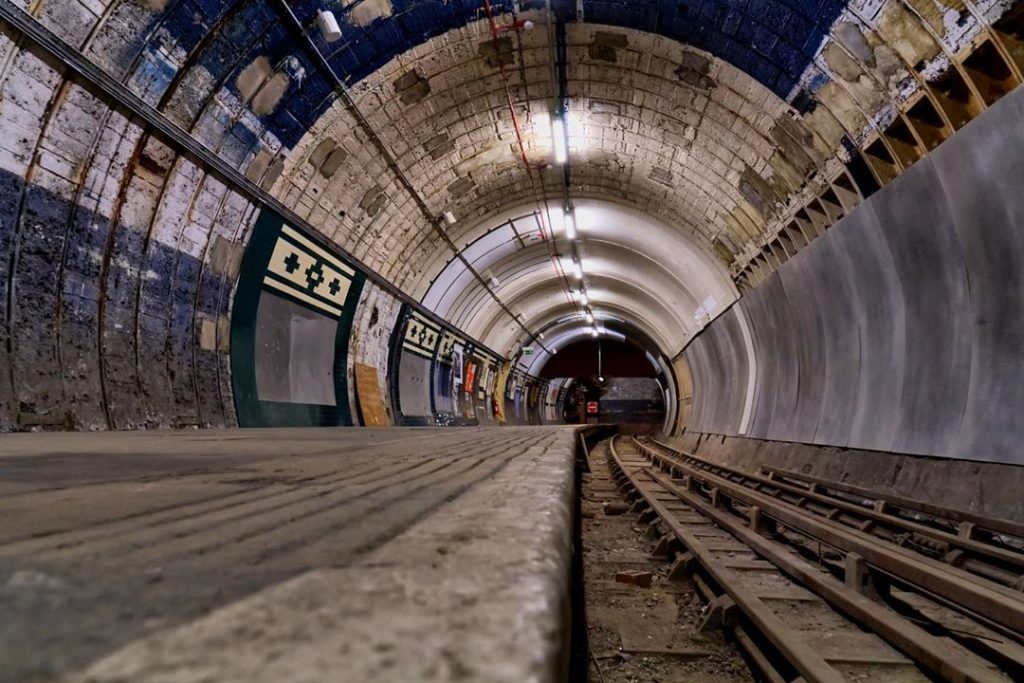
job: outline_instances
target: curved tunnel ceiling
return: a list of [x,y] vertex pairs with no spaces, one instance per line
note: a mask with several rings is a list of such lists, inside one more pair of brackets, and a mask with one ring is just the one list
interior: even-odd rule
[[[520,356],[519,363],[530,374],[539,375],[542,369],[554,355],[578,341],[592,338],[587,328],[580,327],[575,317],[570,315],[549,322],[543,329],[545,345],[542,349],[534,347],[532,356]],[[627,343],[645,352],[656,373],[661,374],[667,370],[667,365],[655,341],[634,325],[620,318],[612,316],[604,316],[596,321],[602,339],[606,338]]]
[[[926,85],[1011,6],[994,0],[773,1],[674,0],[493,2],[494,24],[488,20],[487,3],[470,0],[345,0],[341,2],[206,0],[116,0],[108,4],[34,3],[28,10],[44,25],[395,287],[421,300],[465,332],[509,356],[551,322],[582,310],[569,293],[575,282],[563,272],[572,251],[556,218],[564,201],[576,207],[580,234],[577,242],[593,312],[626,320],[672,358],[698,330],[738,296],[733,279],[796,211],[841,174],[854,152],[872,142],[916,97],[938,97]],[[106,137],[120,137],[110,163],[125,168],[118,197],[99,207],[111,220],[148,226],[147,239],[174,254],[203,260],[219,238],[243,246],[255,220],[252,202],[229,192],[145,130],[111,114],[36,57],[0,43],[4,78],[29,92],[53,89],[53,96],[3,98],[5,120],[25,124],[25,150],[0,158],[6,168],[27,178],[74,177],[50,183],[58,193],[88,195],[83,179],[106,161]],[[88,140],[62,154],[82,163],[69,171],[50,160],[47,145],[72,133],[82,112],[103,120]],[[568,129],[568,166],[552,165],[551,115],[564,108]],[[343,37],[327,44],[316,29],[315,14],[324,8],[337,14]],[[286,20],[293,11],[316,53],[295,37]],[[503,224],[526,216],[521,236],[503,239]],[[473,248],[492,233],[495,241],[478,254]]]
[[[566,250],[558,243],[557,218],[546,224],[562,193],[578,207],[584,270],[590,253],[597,280],[643,271],[643,256],[669,268],[640,295],[626,277],[611,297],[672,354],[737,296],[727,268],[769,230],[777,213],[841,172],[850,152],[842,142],[860,140],[916,87],[907,64],[944,56],[934,29],[908,5],[893,1],[872,19],[839,3],[752,3],[742,9],[709,3],[583,3],[581,13],[555,2],[554,15],[568,21],[562,38],[547,13],[525,4],[519,16],[536,22],[535,30],[512,30],[493,35],[479,8],[464,4],[433,20],[416,11],[424,3],[362,3],[347,9],[346,39],[322,48],[337,71],[359,81],[352,91],[357,108],[374,126],[435,217],[449,210],[459,222],[444,228],[457,249],[471,245],[479,225],[541,209],[541,235],[553,234],[555,244],[537,247],[534,270],[525,254],[480,264],[486,276],[462,278],[461,302],[439,302],[437,311],[465,331],[507,354],[531,338],[537,326],[563,313],[555,290],[562,279],[566,296],[574,281],[564,277]],[[342,219],[349,246],[409,290],[431,298],[430,285],[455,255],[447,241],[428,233],[397,189],[378,183],[358,198],[384,214],[353,230]],[[358,143],[351,113],[336,105],[323,111],[289,156],[275,190],[315,197],[329,213],[360,179],[345,167],[376,170],[373,160],[351,155],[330,178],[323,178],[323,155]],[[419,19],[428,39],[365,75],[346,61],[367,35],[406,36]],[[563,168],[552,165],[551,111],[562,101],[567,111],[570,173],[563,191]],[[585,201],[603,201],[608,215],[632,210],[663,229],[630,231],[638,216],[610,221],[587,236]],[[643,297],[659,298],[676,312],[670,316],[644,305]],[[979,16],[965,9],[956,17],[964,25],[982,24]],[[565,43],[564,83],[553,65]],[[600,240],[620,249],[618,257],[600,249]],[[389,195],[382,208],[374,206],[375,191]],[[547,277],[552,287],[527,285]],[[496,23],[510,27],[513,18],[503,15]],[[350,14],[360,7],[373,16]]]
[[[583,284],[595,317],[612,305],[658,341],[664,354],[680,349],[706,320],[715,316],[735,299],[735,289],[723,264],[686,234],[642,213],[610,202],[586,199],[575,202],[578,248],[585,277],[578,281],[571,272],[571,257],[563,227],[554,230],[554,245],[540,239],[537,211],[527,204],[490,218],[453,235],[468,263],[485,276],[493,292],[524,318],[528,329],[535,330],[569,310],[579,309],[578,292]],[[488,295],[481,284],[474,280],[463,262],[450,258],[421,300],[465,331],[497,349],[511,351],[523,340],[519,328],[500,328],[502,311],[486,307]]]

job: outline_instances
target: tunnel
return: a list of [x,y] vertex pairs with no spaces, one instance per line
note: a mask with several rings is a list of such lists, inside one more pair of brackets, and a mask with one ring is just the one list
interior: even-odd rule
[[[662,557],[653,581],[683,581],[706,605],[695,619],[723,641],[683,649],[698,661],[733,654],[735,680],[901,680],[904,663],[924,680],[1022,680],[1024,660],[1024,124],[1024,3],[1013,0],[0,0],[0,502],[0,681],[399,680],[663,680],[646,668],[682,659],[669,645],[628,648],[639,627],[609,617],[609,589],[585,577],[606,571],[629,590],[647,590],[642,563]],[[767,563],[814,596],[817,581],[788,563],[811,560],[858,596],[814,598],[858,625],[843,655],[765,616],[768,602],[731,586],[730,571],[664,497],[674,495],[721,534],[736,513],[747,527],[714,542],[747,544],[746,570]],[[594,560],[618,523],[646,539],[627,560]],[[937,566],[933,583],[900,557],[914,550]],[[620,625],[605,659],[595,614]],[[892,613],[908,618],[923,635],[891,624]],[[496,654],[503,632],[521,649]],[[782,504],[825,520],[806,523]]]

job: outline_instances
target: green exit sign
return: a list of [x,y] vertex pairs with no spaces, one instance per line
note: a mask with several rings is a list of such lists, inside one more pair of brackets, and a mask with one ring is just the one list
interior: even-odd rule
[[534,348],[532,347],[523,347],[522,351],[522,355],[525,356],[532,356],[534,353]]

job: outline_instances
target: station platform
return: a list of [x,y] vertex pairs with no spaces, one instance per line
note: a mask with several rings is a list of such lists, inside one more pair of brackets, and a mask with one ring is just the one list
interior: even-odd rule
[[0,443],[0,681],[173,681],[545,681],[563,679],[568,659],[576,427],[498,427],[488,428],[299,429],[6,435]]

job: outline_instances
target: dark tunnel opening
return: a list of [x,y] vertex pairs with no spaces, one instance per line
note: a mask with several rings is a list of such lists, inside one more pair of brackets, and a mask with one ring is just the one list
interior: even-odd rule
[[568,424],[615,423],[623,433],[648,434],[659,433],[664,427],[666,412],[665,390],[660,381],[661,375],[649,352],[633,341],[598,337],[583,339],[569,344],[549,359],[540,372],[541,378],[572,378],[565,388],[561,418]]

